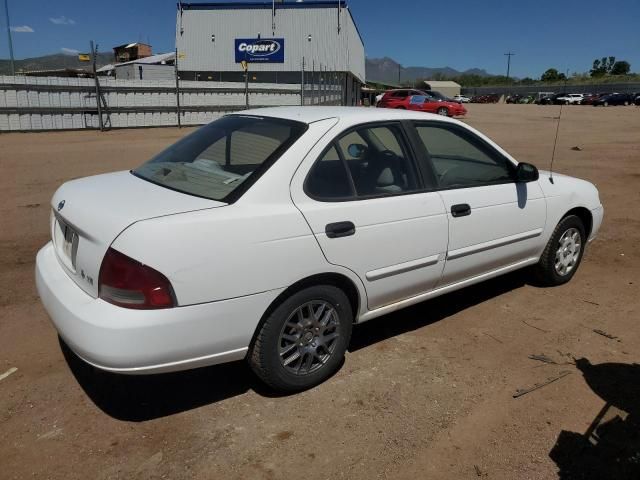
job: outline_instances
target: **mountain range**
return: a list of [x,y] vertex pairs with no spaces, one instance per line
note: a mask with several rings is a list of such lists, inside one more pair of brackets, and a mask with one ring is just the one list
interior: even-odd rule
[[[69,68],[90,70],[92,67],[91,62],[80,62],[77,55],[64,54],[60,53],[25,59],[15,60],[15,69],[17,72],[22,71],[47,70]],[[98,68],[114,61],[114,57],[112,52],[99,52],[97,57],[96,62]],[[10,75],[10,59],[0,59],[0,74],[5,75]]]
[[[402,67],[395,61],[388,57],[381,58],[366,58],[366,78],[370,80],[393,83],[398,83],[398,73],[400,68],[400,81],[413,81],[417,79],[430,78],[437,76],[454,77],[464,74],[470,74],[487,77],[492,75],[484,70],[475,68],[462,71],[449,67],[441,67],[437,68],[416,66]],[[38,57],[15,60],[15,71],[23,71],[46,70],[66,68],[81,69],[91,69],[91,62],[80,62],[77,55],[61,54],[53,54]],[[114,61],[112,52],[98,53],[97,64],[98,68]],[[0,59],[0,74],[10,75],[10,61],[6,59]]]
[[387,56],[382,58],[367,58],[365,64],[366,76],[367,80],[394,83],[399,83],[399,81],[414,81],[418,79],[429,79],[438,76],[443,76],[448,78],[455,77],[462,75],[475,75],[483,77],[488,77],[493,76],[484,70],[476,68],[460,71],[450,67],[425,67],[415,66],[403,67],[395,61]]

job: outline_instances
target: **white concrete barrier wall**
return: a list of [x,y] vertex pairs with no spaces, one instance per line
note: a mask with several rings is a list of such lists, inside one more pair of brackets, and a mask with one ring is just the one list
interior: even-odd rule
[[[0,131],[18,131],[99,128],[96,104],[94,79],[46,77],[0,76]],[[164,80],[147,81],[100,78],[101,90],[107,105],[103,118],[107,127],[120,128],[164,126],[177,125],[175,82]],[[208,123],[229,111],[245,109],[244,84],[235,82],[180,81],[181,124],[186,125],[198,125]],[[300,105],[300,85],[280,84],[251,84],[250,88],[249,107],[260,107],[286,105]],[[342,94],[341,85],[305,85],[305,105],[320,104],[341,105]]]

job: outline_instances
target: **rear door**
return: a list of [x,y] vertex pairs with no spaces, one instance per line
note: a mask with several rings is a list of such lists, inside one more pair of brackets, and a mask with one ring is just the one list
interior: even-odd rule
[[369,309],[374,309],[430,290],[438,283],[443,269],[448,236],[447,217],[441,197],[419,174],[402,125],[398,122],[364,124],[342,133],[328,143],[314,148],[292,181],[292,199],[308,222],[328,262],[348,268],[357,274],[365,285]]
[[455,283],[494,270],[534,258],[540,249],[540,240],[546,221],[546,202],[538,182],[515,183],[515,165],[486,141],[466,128],[449,122],[414,122],[417,136],[432,170],[449,219],[449,240],[446,263],[440,285]]

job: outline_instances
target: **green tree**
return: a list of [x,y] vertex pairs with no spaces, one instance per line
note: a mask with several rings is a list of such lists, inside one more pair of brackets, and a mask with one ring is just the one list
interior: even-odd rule
[[560,74],[557,69],[553,68],[548,68],[542,75],[540,79],[545,82],[549,82],[558,81],[564,78],[564,74]]
[[592,70],[591,68],[590,72],[591,77],[601,77],[612,73],[614,66],[617,62],[615,56],[610,56],[608,57],[602,57],[600,60],[596,59],[594,60]]
[[522,78],[518,83],[522,85],[530,85],[535,84],[536,80],[533,79],[529,77],[524,77],[526,78]]
[[612,66],[610,73],[612,75],[625,75],[629,74],[630,70],[630,66],[629,62],[625,61],[616,61]]

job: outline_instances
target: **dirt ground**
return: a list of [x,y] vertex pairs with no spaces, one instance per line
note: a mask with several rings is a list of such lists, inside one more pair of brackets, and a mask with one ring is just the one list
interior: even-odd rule
[[[278,397],[261,386],[242,362],[169,375],[125,378],[92,370],[62,348],[36,293],[33,274],[36,251],[48,241],[49,201],[55,189],[67,179],[133,167],[191,130],[163,129],[14,134],[0,134],[0,376],[14,367],[18,370],[0,380],[0,478],[105,479],[125,478],[324,479],[352,478],[471,479],[640,478],[640,365],[640,289],[640,206],[640,107],[591,107],[564,107],[555,170],[591,180],[598,186],[606,216],[598,239],[588,247],[578,275],[566,286],[544,289],[529,284],[527,275],[517,273],[422,304],[357,327],[343,367],[332,379],[308,392]],[[559,106],[470,105],[466,121],[489,135],[519,159],[548,169]],[[570,374],[516,399],[515,391],[545,382],[566,371]],[[531,354],[544,355],[548,363],[528,358]]]

